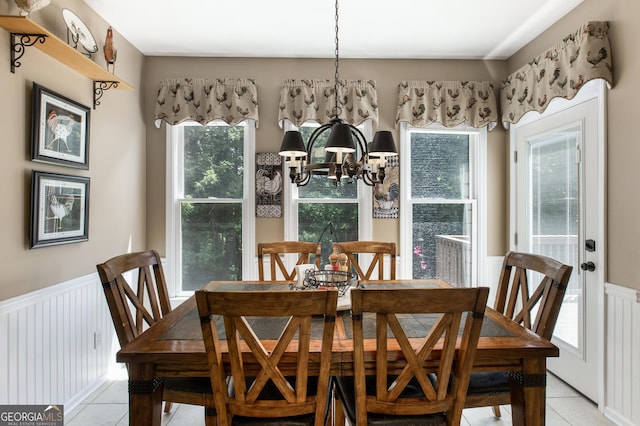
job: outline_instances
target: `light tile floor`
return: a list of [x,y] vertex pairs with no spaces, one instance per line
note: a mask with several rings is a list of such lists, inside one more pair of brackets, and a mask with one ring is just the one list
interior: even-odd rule
[[[115,426],[128,425],[127,380],[123,378],[106,382],[73,411],[67,414],[65,424],[69,426]],[[548,377],[547,397],[546,424],[551,426],[563,426],[610,425],[614,424],[603,416],[594,404],[550,373]],[[510,406],[501,406],[502,418],[498,419],[493,416],[491,408],[485,407],[464,410],[462,426],[512,425]],[[163,425],[168,426],[191,425],[204,424],[203,407],[175,404],[170,414],[163,414]]]

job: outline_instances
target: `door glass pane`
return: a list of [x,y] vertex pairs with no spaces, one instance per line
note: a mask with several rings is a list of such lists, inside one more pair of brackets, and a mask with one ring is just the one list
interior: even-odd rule
[[298,213],[298,237],[299,241],[318,241],[325,227],[331,222],[336,235],[331,235],[328,229],[321,240],[322,246],[322,256],[321,265],[329,264],[329,256],[332,251],[332,243],[338,241],[358,241],[358,204],[354,203],[300,203]]
[[192,203],[184,201],[181,205],[182,223],[182,290],[187,291],[198,290],[211,280],[242,280],[242,203],[224,204]]
[[[579,168],[576,159],[576,147],[580,141],[581,129],[577,127],[550,133],[529,141],[530,183],[529,195],[531,238],[529,251],[551,257],[574,267],[554,332],[554,336],[561,339],[571,346],[578,348],[581,324],[583,290],[582,285],[582,276],[575,266],[578,262],[578,230],[580,205],[579,180]],[[530,282],[540,282],[537,277]]]
[[438,278],[458,287],[471,286],[471,269],[472,265],[471,246],[471,205],[462,203],[442,204],[414,204],[413,209],[413,261],[412,274],[414,279],[427,278]]

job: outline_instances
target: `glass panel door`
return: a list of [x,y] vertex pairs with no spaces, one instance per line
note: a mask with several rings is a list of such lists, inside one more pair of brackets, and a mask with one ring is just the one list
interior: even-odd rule
[[[600,364],[599,360],[599,326],[602,322],[602,305],[598,301],[603,281],[603,250],[602,215],[604,199],[601,191],[603,187],[598,181],[603,178],[599,154],[598,99],[590,98],[581,102],[565,101],[557,106],[559,110],[548,112],[533,120],[514,126],[513,133],[516,151],[515,162],[516,180],[513,193],[516,207],[516,229],[515,250],[542,254],[558,260],[573,267],[552,340],[560,348],[560,357],[547,358],[547,368],[562,379],[594,401],[598,398]],[[539,277],[531,276],[530,283],[539,282]],[[582,270],[590,264],[594,269]],[[587,246],[586,240],[595,241]]]
[[[570,265],[578,265],[579,187],[579,170],[576,156],[581,142],[581,127],[570,127],[565,129],[559,129],[528,140],[528,156],[530,176],[529,201],[529,211],[531,231],[528,251],[548,256]],[[570,280],[565,299],[554,332],[555,337],[561,339],[577,351],[581,350],[582,306],[581,301],[583,293],[582,284],[577,274],[573,274]],[[540,282],[538,277],[530,282]]]

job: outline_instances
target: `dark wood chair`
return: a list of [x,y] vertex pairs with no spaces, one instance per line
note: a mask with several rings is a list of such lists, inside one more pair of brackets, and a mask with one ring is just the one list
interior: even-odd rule
[[[171,311],[169,296],[159,254],[154,250],[120,255],[96,266],[98,271],[119,342],[123,346],[137,337],[145,330]],[[170,411],[172,402],[205,406],[205,422],[207,426],[217,425],[215,406],[209,378],[163,378],[163,399],[165,403],[165,413]]]
[[[271,282],[280,281],[295,281],[297,273],[295,267],[288,271],[283,259],[286,254],[298,254],[296,265],[314,263],[319,270],[321,259],[321,244],[313,242],[287,241],[279,241],[277,242],[258,243],[258,265],[259,281],[265,281],[265,257],[269,257],[270,271],[270,277],[266,280]],[[310,259],[314,256],[313,263]],[[280,273],[281,277],[277,275]]]
[[[494,309],[542,337],[550,340],[556,323],[573,267],[548,257],[529,253],[510,252],[505,255],[494,305]],[[471,375],[468,394],[465,404],[466,408],[486,406],[492,406],[496,418],[501,416],[499,406],[510,404],[509,372],[478,372]],[[537,285],[529,285],[534,273],[541,279]]]
[[[379,279],[396,279],[396,244],[392,242],[366,241],[350,241],[346,242],[338,242],[334,243],[334,251],[347,255],[347,264],[348,270],[356,273],[360,280]],[[360,254],[371,255],[372,257],[371,262],[365,265]],[[389,262],[389,276],[385,278],[385,257]],[[373,275],[377,269],[377,276]]]
[[[336,290],[318,291],[272,291],[220,292],[200,290],[196,292],[196,298],[219,420],[221,425],[323,425],[328,414],[330,364],[338,294]],[[253,323],[248,317],[279,317],[284,321],[282,327],[278,327],[273,336],[259,336],[253,325],[264,328],[265,318]],[[292,345],[297,348],[295,374],[286,377],[278,367],[286,349]],[[324,316],[320,347],[315,347],[314,353],[310,353],[311,327],[312,316]],[[223,320],[230,363],[223,364],[215,316],[221,316]],[[258,360],[261,370],[245,371],[249,359]],[[228,386],[225,377],[232,377]]]
[[[344,424],[344,414],[352,425],[454,425],[460,424],[469,377],[482,325],[489,288],[475,288],[427,289],[392,289],[354,288],[351,293],[355,377],[335,377],[335,424]],[[426,331],[418,337],[415,330],[404,330],[401,317],[406,314],[430,314],[431,322],[425,316]],[[376,358],[364,360],[364,347],[375,339]],[[375,366],[375,376],[365,376],[365,362]],[[402,351],[403,359],[387,354],[390,347],[398,348]],[[411,343],[420,346],[415,351]],[[459,335],[462,322],[465,327]],[[370,336],[364,337],[365,329]],[[430,375],[436,378],[432,382]]]

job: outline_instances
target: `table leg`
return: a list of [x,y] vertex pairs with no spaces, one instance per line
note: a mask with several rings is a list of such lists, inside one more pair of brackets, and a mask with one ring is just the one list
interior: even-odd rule
[[155,377],[155,369],[153,365],[141,364],[129,364],[129,426],[135,426],[139,425],[160,426],[162,422],[161,411],[163,386],[163,382],[161,378]]
[[546,357],[536,358],[524,359],[522,372],[515,372],[511,373],[510,388],[511,398],[512,420],[513,425],[541,426],[545,425],[546,394]]

